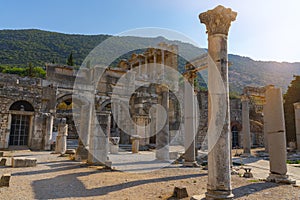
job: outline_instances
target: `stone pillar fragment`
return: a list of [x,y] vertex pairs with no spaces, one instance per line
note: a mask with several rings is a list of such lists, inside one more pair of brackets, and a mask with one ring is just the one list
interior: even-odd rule
[[206,12],[199,15],[200,21],[206,25],[208,36],[208,81],[209,103],[209,121],[208,144],[209,151],[208,156],[208,182],[207,186],[206,199],[232,199],[233,197],[231,186],[230,159],[231,152],[230,129],[230,113],[229,98],[228,75],[227,37],[231,22],[236,19],[237,13],[228,8],[224,8],[223,6],[218,6],[214,9]]
[[66,120],[65,118],[61,118],[59,123],[58,126],[58,134],[56,138],[56,142],[55,153],[65,154],[64,153],[66,152],[67,148],[67,141],[68,129],[68,125],[66,124]]
[[295,123],[296,133],[296,137],[297,151],[300,152],[300,102],[296,103],[294,103],[295,115]]
[[279,88],[270,87],[266,91],[266,103],[264,116],[268,123],[268,139],[270,162],[270,173],[267,179],[269,181],[282,182],[286,183],[290,181],[289,180],[287,174],[287,166],[286,162],[287,158],[286,143],[285,126],[283,106],[283,102],[281,89]]
[[53,125],[53,121],[54,117],[52,115],[48,115],[50,116],[47,116],[46,121],[46,125],[45,140],[44,150],[51,150],[51,143],[52,135]]
[[89,146],[88,163],[93,164],[105,165],[108,160],[107,158],[108,154],[109,140],[108,136],[110,135],[110,128],[111,120],[110,113],[106,113],[102,112],[98,114],[97,115],[97,119],[93,119],[92,123],[92,130],[91,132]]
[[[268,124],[265,116],[264,116],[263,120],[264,126],[263,125],[264,137],[264,142],[265,152],[267,153],[269,152],[268,145],[268,136],[267,132],[268,128]],[[265,115],[265,104],[263,107],[263,111],[264,115]]]
[[157,127],[160,127],[161,123],[163,123],[161,117],[163,114],[163,112],[166,112],[166,120],[164,125],[163,126],[162,130],[159,131],[156,136],[156,158],[159,160],[169,161],[169,119],[168,115],[169,105],[169,89],[165,86],[161,86],[159,91],[160,95],[159,100],[164,109],[165,110],[159,110],[161,109],[156,110],[157,117],[156,120]]
[[242,114],[243,138],[243,156],[250,156],[251,154],[251,141],[250,128],[249,111],[249,101],[246,97],[242,97]]
[[76,150],[75,159],[75,160],[80,161],[82,161],[87,160],[88,156],[89,136],[90,138],[91,127],[92,119],[91,121],[92,113],[92,109],[91,105],[87,103],[81,106],[80,117],[80,123],[79,138],[78,140],[79,144]]
[[196,102],[194,93],[194,89],[193,85],[195,76],[190,74],[189,81],[185,81],[184,96],[184,117],[185,115],[184,122],[184,142],[185,150],[184,159],[184,163],[183,165],[187,167],[197,167],[198,165],[196,161],[195,150],[195,141],[196,127],[195,112],[196,108],[195,104]]

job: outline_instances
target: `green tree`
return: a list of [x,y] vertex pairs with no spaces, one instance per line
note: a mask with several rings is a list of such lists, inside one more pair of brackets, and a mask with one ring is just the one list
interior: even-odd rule
[[284,106],[285,122],[286,130],[287,142],[293,141],[295,142],[296,141],[296,137],[295,120],[295,116],[293,103],[300,102],[300,76],[294,76],[294,80],[291,83],[285,95],[284,96]]
[[74,65],[73,55],[72,52],[71,52],[67,60],[67,65],[71,66],[75,66]]
[[30,76],[28,77],[33,77],[34,76],[33,72],[34,68],[31,62],[28,64],[27,70],[25,71],[27,71],[26,75]]

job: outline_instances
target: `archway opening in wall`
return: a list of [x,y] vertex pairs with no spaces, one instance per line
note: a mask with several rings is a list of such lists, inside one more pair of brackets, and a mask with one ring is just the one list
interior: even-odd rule
[[[73,100],[71,95],[67,95],[57,100],[56,113],[56,117],[59,118],[65,118],[68,125],[68,134],[67,138],[71,140],[74,139],[76,139],[77,140],[79,136],[78,135],[77,128],[75,125],[73,117],[73,113],[74,109],[80,109],[80,106],[74,101]],[[55,121],[53,127],[54,134],[56,134],[57,126],[57,121]]]
[[15,102],[11,105],[9,109],[11,116],[11,123],[10,127],[9,144],[11,146],[26,146],[28,145],[29,137],[31,129],[32,124],[31,123],[31,118],[35,109],[33,107],[29,102],[22,100],[19,101]]
[[237,148],[239,147],[238,132],[238,128],[235,124],[234,127],[233,125],[231,129],[232,135],[232,148]]

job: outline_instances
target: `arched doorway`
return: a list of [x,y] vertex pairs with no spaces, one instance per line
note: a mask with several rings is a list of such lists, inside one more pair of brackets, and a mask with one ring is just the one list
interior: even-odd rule
[[9,109],[11,116],[11,123],[10,127],[9,144],[11,146],[27,146],[32,128],[32,119],[34,112],[34,108],[29,102],[22,100],[19,101],[15,102],[11,105]]
[[236,148],[239,147],[239,140],[238,136],[239,132],[238,131],[238,127],[235,125],[233,125],[231,129],[232,135],[232,148]]

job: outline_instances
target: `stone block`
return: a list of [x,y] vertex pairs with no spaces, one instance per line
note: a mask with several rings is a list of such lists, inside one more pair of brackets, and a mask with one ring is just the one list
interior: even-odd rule
[[105,160],[105,167],[109,169],[111,169],[112,165],[112,161],[107,160],[106,162]]
[[67,149],[65,153],[65,154],[69,154],[74,155],[76,153],[75,149]]
[[6,164],[7,159],[6,158],[2,158],[0,162],[0,166],[5,166]]
[[0,187],[9,187],[9,183],[11,175],[12,174],[3,174],[0,180]]
[[3,157],[4,156],[4,152],[0,152],[0,157]]
[[172,196],[178,199],[180,199],[188,197],[188,195],[186,187],[175,187],[173,193],[173,195]]
[[177,152],[169,152],[169,159],[171,160],[175,160],[179,158],[179,153]]
[[119,145],[110,144],[110,153],[113,154],[118,154],[119,149]]
[[18,157],[14,157],[16,158],[12,158],[12,167],[35,167],[37,164],[37,160],[36,158],[32,158]]

